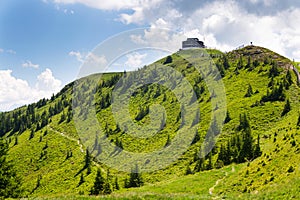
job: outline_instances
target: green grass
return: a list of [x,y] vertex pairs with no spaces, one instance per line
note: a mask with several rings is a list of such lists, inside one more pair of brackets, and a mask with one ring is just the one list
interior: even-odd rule
[[[287,199],[299,196],[299,173],[300,131],[296,126],[299,113],[299,102],[300,90],[296,83],[296,78],[293,73],[294,83],[286,93],[291,102],[292,109],[285,117],[281,115],[285,102],[267,102],[263,105],[253,106],[267,92],[270,79],[268,75],[271,64],[263,64],[266,58],[276,60],[281,68],[281,75],[274,80],[280,81],[286,74],[284,67],[292,63],[287,59],[266,49],[258,47],[247,47],[227,54],[231,67],[226,71],[223,80],[225,86],[227,108],[232,119],[229,123],[225,124],[216,146],[217,148],[234,134],[239,123],[239,115],[246,112],[249,117],[254,138],[260,134],[263,153],[261,157],[251,162],[237,165],[233,164],[219,169],[215,169],[185,176],[186,166],[195,167],[193,160],[195,152],[199,149],[210,123],[213,103],[204,81],[195,83],[200,74],[194,67],[188,65],[186,58],[191,59],[197,65],[203,64],[203,58],[195,58],[190,55],[200,55],[201,51],[197,50],[180,52],[184,56],[172,55],[173,62],[166,65],[172,67],[183,74],[192,85],[197,84],[204,87],[205,91],[198,100],[201,116],[201,120],[197,127],[197,132],[203,137],[200,141],[190,146],[188,150],[175,162],[161,170],[143,174],[145,186],[138,188],[124,189],[124,181],[128,174],[111,168],[112,177],[118,177],[121,190],[104,197],[91,197],[87,196],[92,186],[95,176],[97,167],[101,167],[104,175],[109,167],[94,161],[91,174],[87,175],[83,169],[85,152],[81,152],[78,142],[79,138],[76,128],[91,132],[98,132],[98,127],[93,125],[90,113],[85,121],[88,125],[80,124],[75,128],[74,121],[59,123],[61,113],[52,117],[49,125],[36,133],[33,139],[29,140],[30,129],[18,135],[18,145],[14,145],[14,138],[16,134],[11,138],[9,157],[13,161],[18,172],[22,176],[25,195],[35,199],[172,199],[205,199],[227,197],[231,199]],[[114,120],[111,107],[99,110],[97,114],[97,119],[102,129],[106,126],[112,130],[109,139],[113,144],[117,137],[121,139],[125,150],[133,152],[150,152],[165,145],[168,135],[173,139],[181,122],[176,120],[180,110],[180,106],[171,90],[161,87],[161,94],[153,98],[159,86],[151,85],[147,91],[138,90],[137,95],[131,98],[129,107],[131,118],[134,119],[141,106],[159,104],[165,108],[167,115],[167,124],[165,128],[153,137],[147,139],[135,138],[116,130],[117,126]],[[235,71],[240,55],[244,55],[243,61],[246,65],[248,56],[261,63],[251,71],[245,69],[240,69],[237,75]],[[88,77],[89,84],[94,86],[102,81],[111,79],[115,74],[104,74],[99,81],[100,74]],[[36,110],[40,114],[62,99],[62,93],[54,101],[47,101],[47,105]],[[208,52],[217,63],[224,53],[217,50],[209,49]],[[105,89],[95,95],[96,102],[100,100],[105,94],[113,91],[113,86]],[[150,124],[150,118],[148,114],[141,120],[135,120],[135,124],[144,125]],[[68,99],[72,99],[73,87],[63,89],[63,94]],[[247,98],[245,96],[249,83],[257,93]],[[84,176],[86,182],[78,186],[81,172]],[[90,140],[81,147],[85,150],[87,144],[93,145],[94,138],[89,138]],[[34,190],[39,176],[41,176],[41,186]],[[85,79],[80,79],[78,87],[87,84]],[[88,88],[84,94],[89,98],[92,88]],[[72,151],[73,156],[66,160],[66,156],[68,151]],[[161,59],[152,65],[162,64],[166,59]],[[292,172],[286,172],[291,165],[296,169]],[[87,104],[81,104],[77,109],[86,108]],[[213,161],[217,160],[217,155],[213,155]],[[212,194],[208,193],[213,186]],[[48,148],[43,150],[47,142]],[[40,156],[46,152],[48,156]],[[276,141],[273,140],[276,131]],[[48,134],[43,136],[46,129]],[[67,107],[63,110],[67,114]],[[117,160],[121,163],[126,160]],[[188,116],[189,120],[194,116]],[[23,106],[22,111],[27,109]],[[84,141],[80,140],[81,146]]]

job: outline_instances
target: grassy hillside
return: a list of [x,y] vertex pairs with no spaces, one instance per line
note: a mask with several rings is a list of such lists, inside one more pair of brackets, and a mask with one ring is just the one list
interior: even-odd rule
[[[9,156],[23,180],[24,196],[46,198],[85,199],[94,198],[88,196],[95,180],[97,168],[100,168],[105,178],[110,167],[95,158],[90,165],[91,173],[85,165],[86,148],[96,157],[100,152],[98,142],[94,144],[96,137],[84,138],[76,130],[83,130],[87,133],[97,133],[98,138],[107,137],[109,142],[124,151],[148,153],[160,148],[165,148],[176,139],[177,130],[182,126],[182,108],[177,96],[168,88],[155,83],[140,87],[134,80],[145,80],[152,75],[146,71],[161,65],[175,69],[189,81],[197,97],[196,103],[200,111],[200,121],[191,126],[196,133],[194,141],[179,159],[160,170],[142,174],[145,186],[138,188],[125,188],[124,180],[130,178],[128,173],[110,169],[110,182],[113,188],[117,179],[121,189],[114,188],[113,194],[104,197],[108,199],[121,198],[126,199],[130,198],[195,199],[220,198],[224,197],[246,199],[269,198],[284,199],[300,197],[299,190],[300,185],[299,174],[300,133],[298,120],[299,116],[299,90],[296,77],[289,69],[293,62],[267,49],[254,46],[247,47],[224,54],[216,50],[207,50],[219,70],[225,89],[227,114],[230,118],[226,122],[212,152],[202,159],[199,153],[203,148],[203,142],[208,129],[215,120],[210,118],[213,113],[222,114],[221,108],[225,102],[217,102],[217,98],[205,83],[205,74],[199,72],[196,68],[203,66],[206,61],[200,50],[193,50],[178,52],[142,69],[142,75],[137,75],[133,72],[93,75],[68,85],[59,93],[48,100],[44,99],[35,104],[23,107],[0,115],[1,123],[0,134],[10,142]],[[125,134],[120,125],[115,122],[111,102],[112,92],[122,77],[138,88],[131,97],[129,104],[130,117],[137,125],[146,126],[151,123],[151,109],[154,109],[153,104],[163,106],[166,112],[165,123],[159,133],[147,138],[135,138],[129,134]],[[261,154],[242,157],[245,136],[248,131],[251,135],[253,152],[259,137]],[[168,74],[168,76],[155,81],[179,80],[177,74]],[[90,108],[96,109],[96,120],[103,131],[93,124],[93,112],[85,112]],[[204,71],[219,82],[217,73],[205,68]],[[249,124],[245,129],[241,125],[241,118],[245,114]],[[229,155],[221,160],[222,148],[230,148]],[[148,163],[139,163],[139,167],[147,169]],[[185,121],[193,121],[195,116],[186,116]],[[221,122],[218,118],[214,127],[218,129]],[[155,113],[159,117],[163,116],[159,108]],[[241,140],[241,150],[235,142]],[[186,94],[181,93],[182,98],[187,99]],[[290,109],[284,109],[288,103],[290,103]],[[86,122],[78,124],[74,119]],[[164,124],[159,120],[154,124]],[[126,159],[117,162],[126,163]],[[133,130],[132,124],[127,129]],[[149,134],[146,130],[142,134]],[[98,148],[91,149],[94,145]]]

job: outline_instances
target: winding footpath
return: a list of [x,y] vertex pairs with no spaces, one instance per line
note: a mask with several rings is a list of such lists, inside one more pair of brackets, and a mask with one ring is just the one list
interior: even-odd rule
[[293,70],[297,77],[298,84],[300,84],[300,75],[298,70],[295,66],[291,65],[290,65],[289,69]]
[[56,130],[52,128],[52,127],[48,125],[49,130],[50,130],[57,133],[66,138],[69,140],[77,142],[77,143],[80,148],[80,150],[83,154],[84,152],[83,146],[80,141],[81,140],[71,137],[64,133]]
[[[228,172],[225,172],[225,173],[224,177],[221,178],[217,180],[215,184],[210,188],[209,187],[209,191],[208,191],[211,196],[213,195],[214,188],[222,181],[228,176]],[[230,171],[235,172],[235,170],[234,166],[232,166],[232,170]],[[217,199],[220,197],[216,196],[214,197],[213,198],[213,199]]]

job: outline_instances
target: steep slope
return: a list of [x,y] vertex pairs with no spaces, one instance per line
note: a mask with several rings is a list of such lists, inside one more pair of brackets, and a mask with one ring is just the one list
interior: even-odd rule
[[[214,95],[209,92],[202,75],[194,67],[201,64],[202,59],[190,61],[187,57],[193,59],[193,55],[200,55],[202,51],[192,50],[176,53],[152,64],[148,68],[161,64],[175,69],[186,77],[193,87],[196,94],[201,116],[200,122],[196,124],[197,134],[192,144],[176,162],[161,170],[142,174],[146,186],[136,189],[123,189],[114,192],[113,197],[119,197],[151,195],[167,198],[176,197],[206,198],[227,196],[235,198],[257,198],[267,196],[272,192],[272,198],[280,196],[289,197],[298,196],[299,180],[299,130],[298,125],[299,90],[296,77],[290,69],[293,63],[289,60],[267,49],[254,46],[247,47],[224,54],[216,50],[207,50],[220,72],[226,91],[228,117],[216,145],[211,154],[202,159],[199,155],[201,146],[210,124],[212,112],[218,112],[218,108],[212,109]],[[123,133],[112,117],[111,94],[124,73],[103,74],[100,81],[100,75],[93,75],[68,85],[58,94],[47,100],[42,100],[35,104],[23,107],[7,113],[1,113],[0,134],[10,142],[10,159],[14,161],[19,173],[23,178],[23,187],[27,196],[61,195],[68,194],[75,195],[89,193],[99,167],[106,173],[109,166],[95,162],[91,163],[91,174],[85,164],[86,144],[78,134],[72,117],[88,121],[91,115],[84,110],[90,105],[95,106],[98,122],[111,142],[127,151],[136,152],[150,152],[166,145],[176,137],[176,133],[182,122],[180,110],[181,105],[172,91],[157,84],[152,84],[138,88],[132,96],[129,105],[131,118],[139,125],[149,125],[151,105],[158,104],[163,106],[166,111],[166,124],[159,133],[148,139],[135,139]],[[111,169],[111,177],[118,177],[118,182],[122,188],[129,174]],[[248,132],[251,137],[251,155],[242,149],[246,141],[245,136]],[[260,147],[262,151],[254,156],[258,136],[260,136]],[[143,77],[134,77],[134,73],[126,72],[127,79],[138,79]],[[291,109],[282,112],[289,99]],[[90,126],[88,131],[97,131],[97,126]],[[241,149],[235,144],[235,140],[241,140]],[[244,113],[248,125],[242,126]],[[294,184],[292,188],[282,187],[288,184]],[[81,93],[73,89],[74,85],[79,88]],[[79,182],[83,175],[85,182]],[[284,190],[273,193],[278,188]],[[228,152],[227,156],[220,156]],[[150,74],[145,73],[144,78]]]

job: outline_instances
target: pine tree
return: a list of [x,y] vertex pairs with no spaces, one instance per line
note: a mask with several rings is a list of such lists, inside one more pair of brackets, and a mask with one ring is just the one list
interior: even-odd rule
[[204,165],[205,161],[203,157],[199,158],[201,159],[198,159],[194,169],[194,171],[199,172],[204,170],[205,169]]
[[225,159],[223,160],[225,165],[229,165],[231,162],[231,158],[232,152],[231,148],[231,144],[228,140],[227,145],[227,146],[225,150],[225,157],[224,155]]
[[192,169],[191,171],[189,164],[186,169],[185,175],[188,175],[193,174]]
[[230,67],[230,65],[228,61],[228,59],[226,55],[224,55],[223,58],[223,65],[226,71],[229,67]]
[[66,120],[66,116],[64,112],[63,112],[60,119],[59,123],[61,123]]
[[118,177],[115,178],[114,189],[116,190],[120,190],[119,182],[118,181]]
[[167,64],[172,63],[173,60],[171,56],[167,56],[167,57],[164,63],[162,64]]
[[297,126],[300,126],[300,114],[299,112],[298,117]]
[[139,171],[138,165],[136,163],[135,168],[132,169],[130,175],[129,183],[129,187],[138,187],[143,186],[143,180],[141,175]]
[[253,90],[251,85],[249,83],[248,87],[247,92],[246,91],[245,97],[251,97],[253,94]]
[[30,141],[33,137],[34,138],[35,133],[33,129],[32,129],[30,133],[29,139]]
[[286,79],[289,85],[289,86],[293,83],[292,76],[290,70],[288,70],[286,75]]
[[251,129],[249,128],[247,128],[244,132],[243,136],[243,140],[242,147],[240,154],[240,161],[243,162],[249,160],[251,160],[253,157],[253,139],[251,133]]
[[245,114],[240,114],[240,123],[238,127],[238,130],[247,130],[245,129],[250,128],[250,126],[248,118],[246,114],[244,113]]
[[257,144],[255,145],[254,154],[254,156],[253,154],[254,159],[260,156],[261,156],[262,152],[260,146],[260,137],[258,134],[257,140]]
[[225,156],[226,152],[224,151],[226,151],[223,144],[221,144],[221,145],[218,156],[218,160],[223,161],[224,163],[225,158],[226,154]]
[[206,166],[206,170],[210,170],[213,169],[212,158],[212,152],[210,152],[208,156],[208,164]]
[[20,178],[17,175],[12,165],[8,160],[7,162],[8,149],[8,145],[6,141],[1,138],[0,139],[0,199],[3,198],[10,198],[8,197],[16,198],[20,196],[22,192],[20,188],[21,182]]
[[111,194],[113,190],[112,188],[111,181],[111,177],[109,169],[108,168],[106,180],[103,187],[103,194]]
[[281,115],[282,116],[286,115],[291,109],[291,107],[289,99],[287,100]]
[[241,55],[240,57],[237,65],[237,69],[239,69],[243,68],[243,59]]
[[78,186],[79,186],[85,182],[85,180],[83,174],[81,172],[80,180],[78,184]]
[[227,109],[225,121],[224,122],[225,124],[231,121],[231,118],[228,110]]
[[14,146],[17,145],[18,145],[18,135],[17,137],[16,135],[15,140]]
[[169,134],[167,137],[167,140],[164,147],[168,147],[171,143],[171,140]]
[[91,156],[89,151],[87,148],[85,158],[85,164],[84,168],[87,169],[87,174],[90,174],[91,172]]
[[250,69],[252,65],[251,58],[249,55],[248,58],[246,68]]
[[91,195],[98,195],[102,193],[104,188],[105,181],[102,175],[101,169],[98,168],[96,176],[93,187],[92,188],[90,192]]
[[269,77],[275,77],[279,75],[280,73],[279,69],[278,64],[275,60],[272,64],[272,66],[269,72]]

